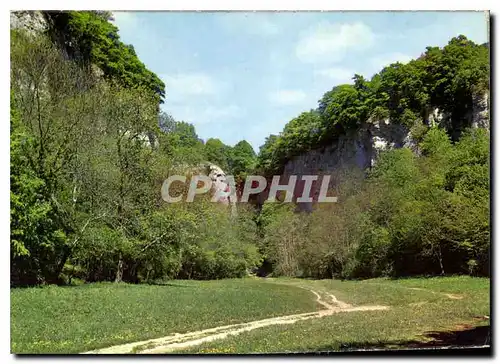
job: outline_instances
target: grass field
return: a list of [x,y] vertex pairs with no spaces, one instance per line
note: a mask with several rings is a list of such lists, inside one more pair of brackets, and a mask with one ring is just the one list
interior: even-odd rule
[[87,350],[162,336],[172,333],[182,333],[222,325],[250,321],[280,315],[312,311],[316,310],[317,306],[312,293],[296,287],[269,285],[255,279],[236,279],[215,281],[177,281],[165,285],[91,284],[72,287],[60,287],[54,286],[41,288],[11,289],[11,352],[16,353],[77,353]]
[[[273,353],[331,351],[355,349],[384,348],[398,348],[418,346],[433,340],[436,345],[443,345],[456,336],[455,332],[459,331],[464,345],[471,344],[483,344],[476,341],[488,330],[489,320],[483,316],[490,316],[490,279],[463,277],[420,279],[403,279],[399,280],[377,279],[361,281],[342,281],[328,280],[306,282],[312,287],[332,292],[338,299],[358,305],[367,304],[385,304],[391,306],[388,311],[343,312],[327,317],[299,322],[293,325],[262,328],[220,341],[216,341],[178,352],[183,353]],[[304,284],[299,280],[279,280],[283,284]],[[452,294],[452,298],[445,296],[446,293]]]
[[[220,326],[325,309],[315,301],[316,297],[310,290],[334,294],[337,299],[355,306],[384,305],[389,309],[381,311],[338,312],[327,317],[313,318],[291,324],[268,326],[177,351],[179,353],[262,353],[342,350],[348,348],[391,347],[409,346],[432,340],[439,342],[447,332],[488,325],[490,279],[463,277],[447,278],[349,281],[284,279],[243,279],[197,282],[193,281],[176,281],[163,285],[92,284],[73,287],[49,287],[11,290],[11,352],[16,353],[74,353],[160,337],[175,333],[183,333]],[[469,336],[477,336],[472,330]]]

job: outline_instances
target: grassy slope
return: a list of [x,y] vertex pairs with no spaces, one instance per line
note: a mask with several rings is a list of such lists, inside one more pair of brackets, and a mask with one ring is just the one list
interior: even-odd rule
[[[374,311],[342,313],[327,317],[300,322],[287,326],[276,326],[259,329],[223,340],[209,343],[187,350],[182,353],[254,353],[322,351],[337,350],[347,348],[394,347],[411,345],[413,341],[425,341],[431,338],[424,333],[457,329],[457,325],[469,324],[475,326],[488,324],[488,320],[481,321],[474,317],[489,315],[489,279],[462,277],[449,278],[409,279],[394,280],[382,279],[343,282],[330,280],[317,281],[285,280],[276,280],[275,283],[298,285],[307,284],[314,289],[330,291],[340,300],[357,305],[372,304],[391,305],[390,311]],[[463,295],[463,299],[449,299],[438,292]],[[417,287],[431,291],[411,290],[410,287]]]
[[92,284],[73,287],[53,287],[18,289],[11,289],[11,352],[16,353],[73,353],[130,342],[160,337],[176,332],[180,333],[222,325],[243,322],[281,315],[314,311],[318,309],[312,293],[296,287],[271,285],[257,279],[236,279],[204,282],[194,281],[177,281],[163,286],[114,284]]

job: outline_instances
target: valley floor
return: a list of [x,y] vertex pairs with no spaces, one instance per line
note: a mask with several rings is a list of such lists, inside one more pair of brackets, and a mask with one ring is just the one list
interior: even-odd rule
[[212,281],[173,281],[161,285],[91,284],[72,287],[48,287],[11,290],[11,352],[16,353],[187,353],[270,353],[331,351],[379,348],[397,348],[452,345],[489,345],[490,279],[462,276],[441,278],[377,279],[358,281],[314,280],[275,278],[261,279],[253,278]]

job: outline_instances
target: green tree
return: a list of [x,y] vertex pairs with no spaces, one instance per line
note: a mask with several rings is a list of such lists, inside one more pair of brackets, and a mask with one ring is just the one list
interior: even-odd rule
[[229,161],[228,161],[231,149],[218,139],[211,138],[206,141],[205,146],[205,151],[206,159],[211,162],[217,165],[225,171],[228,171],[229,165]]
[[260,148],[259,153],[257,157],[257,168],[267,175],[272,175],[277,172],[277,170],[279,167],[279,162],[277,159],[277,147],[280,136],[275,135],[271,135],[267,137],[264,143]]
[[250,144],[246,140],[242,140],[232,147],[229,154],[229,169],[231,173],[235,178],[235,180],[240,181],[245,179],[248,172],[254,168],[256,163],[256,156],[255,152]]
[[88,67],[93,64],[103,71],[106,77],[116,80],[126,87],[137,87],[150,91],[155,97],[158,102],[163,102],[165,95],[165,85],[156,74],[148,70],[138,58],[133,47],[122,43],[118,34],[118,28],[109,22],[110,14],[106,12],[86,11],[50,11],[45,13],[53,25],[50,29],[53,38],[63,42],[66,51],[74,58],[80,60]]

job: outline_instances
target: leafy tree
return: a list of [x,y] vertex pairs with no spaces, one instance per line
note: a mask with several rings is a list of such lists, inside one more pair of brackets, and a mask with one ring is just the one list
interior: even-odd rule
[[193,125],[186,122],[177,121],[171,116],[162,112],[159,115],[159,127],[162,132],[158,134],[159,146],[163,155],[167,157],[164,163],[172,166],[189,165],[196,165],[206,160],[204,144],[199,138]]
[[[159,111],[159,102],[164,96],[164,84],[138,60],[134,47],[122,44],[108,12],[46,12],[53,23],[49,38],[15,31],[11,33],[11,285],[61,283],[75,276],[86,281],[119,281],[138,282],[177,278],[214,279],[243,276],[269,261],[276,275],[353,278],[385,275],[440,274],[489,274],[490,220],[489,131],[467,128],[475,98],[489,87],[488,45],[477,45],[460,35],[443,48],[429,47],[421,57],[406,64],[392,63],[369,81],[360,75],[354,75],[352,84],[336,86],[322,97],[316,110],[305,112],[288,122],[281,134],[268,136],[257,157],[251,145],[244,140],[229,148],[218,139],[200,140],[194,126]],[[237,217],[229,215],[227,206],[211,203],[208,195],[198,196],[194,203],[166,204],[161,200],[161,186],[166,176],[187,172],[208,159],[243,181],[249,171],[263,171],[267,175],[280,173],[287,161],[299,154],[324,145],[343,134],[349,134],[382,117],[409,127],[419,143],[419,155],[406,148],[384,151],[364,181],[360,176],[364,171],[337,171],[335,193],[340,197],[337,204],[319,205],[311,214],[297,214],[289,204],[265,203],[257,216],[251,207],[240,209]],[[452,117],[438,126],[428,126],[427,113],[437,106]],[[95,75],[96,64],[104,73],[105,78]],[[186,193],[186,184],[177,188]]]
[[256,156],[255,152],[250,144],[246,140],[242,140],[232,147],[229,154],[229,168],[231,172],[235,179],[240,181],[246,178],[246,173],[255,167],[256,160]]
[[165,95],[165,84],[139,60],[132,46],[122,43],[118,34],[118,28],[109,22],[110,14],[106,12],[84,11],[53,11],[44,13],[54,25],[50,30],[54,39],[62,40],[66,50],[74,58],[79,59],[88,66],[93,63],[103,71],[105,76],[118,81],[126,87],[137,87],[150,90],[158,102],[162,102]]
[[358,92],[354,86],[350,85],[341,85],[333,88],[326,97],[328,100],[324,111],[322,114],[324,122],[325,138],[328,139],[330,135],[338,135],[356,126],[361,120],[362,115],[357,112],[362,106],[361,101],[358,97]]
[[11,101],[11,165],[10,169],[11,227],[11,284],[18,285],[45,283],[57,283],[59,263],[63,253],[66,236],[60,225],[49,197],[46,184],[32,168],[30,161],[27,155],[33,147],[34,141],[24,129],[17,112]]
[[217,165],[225,171],[228,171],[229,165],[229,160],[228,162],[230,151],[230,147],[227,146],[218,139],[211,138],[206,141],[205,146],[205,151],[206,159],[211,162]]
[[265,173],[269,175],[273,175],[277,170],[279,168],[278,164],[277,147],[279,143],[280,136],[275,135],[271,135],[266,138],[265,142],[260,148],[259,153],[257,157],[257,168]]
[[309,112],[305,112],[290,121],[285,127],[282,134],[281,144],[280,145],[284,152],[286,158],[288,159],[297,154],[308,149],[312,146],[316,144],[320,137],[321,118],[319,114],[313,110]]

